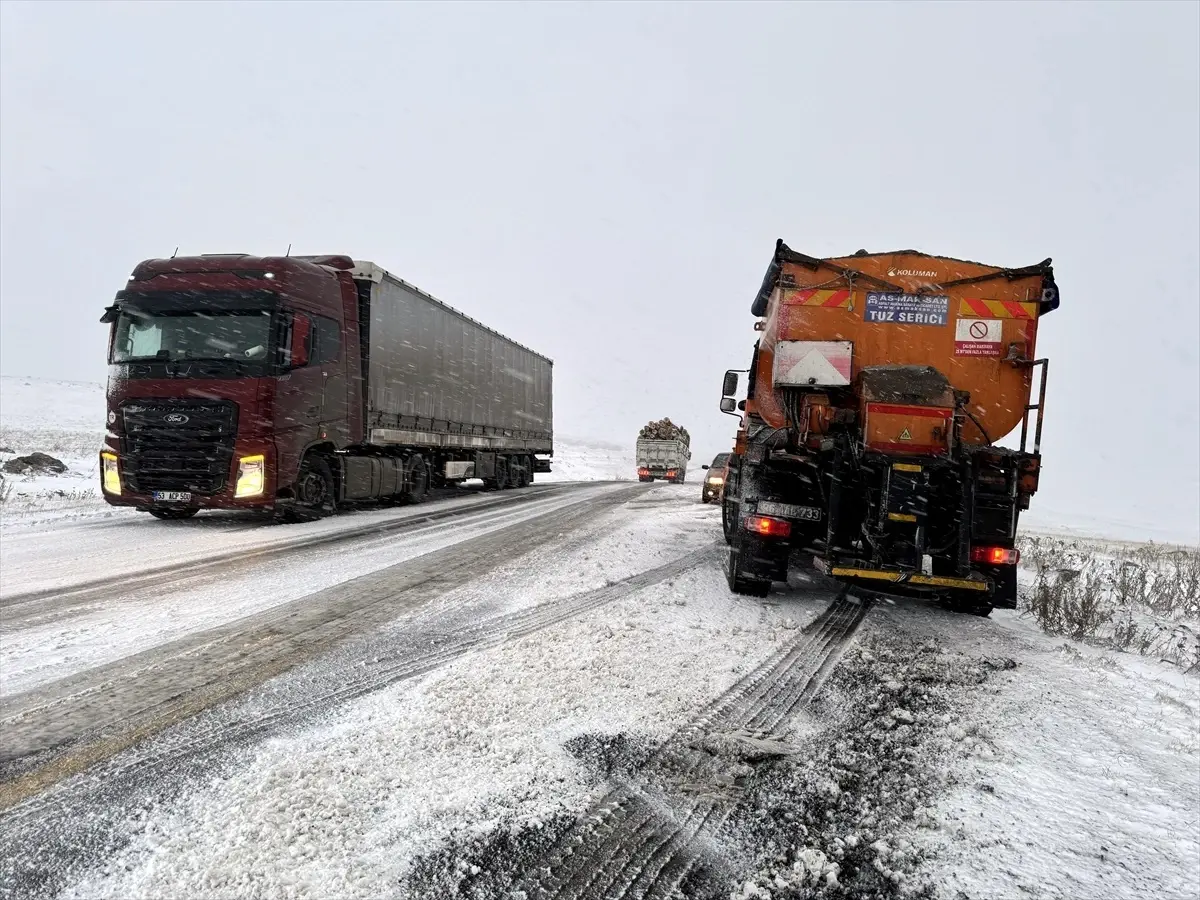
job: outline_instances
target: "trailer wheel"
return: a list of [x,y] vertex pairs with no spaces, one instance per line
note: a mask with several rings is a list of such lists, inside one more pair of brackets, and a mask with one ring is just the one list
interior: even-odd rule
[[407,503],[419,503],[424,499],[429,487],[429,472],[422,457],[417,456],[412,459],[410,467],[406,477],[406,486],[400,498]]
[[291,517],[304,521],[311,521],[333,514],[336,509],[335,484],[332,471],[327,460],[318,455],[308,455],[302,464],[297,479],[295,490],[296,503],[288,509]]
[[190,518],[198,512],[198,508],[152,508],[148,510],[151,515],[161,520],[171,521],[176,520],[182,520]]
[[509,480],[507,459],[502,457],[497,457],[495,464],[494,477],[482,479],[486,490],[490,490],[505,489],[509,487]]
[[516,489],[524,486],[524,469],[523,464],[524,460],[520,458],[511,458],[509,465],[509,487]]

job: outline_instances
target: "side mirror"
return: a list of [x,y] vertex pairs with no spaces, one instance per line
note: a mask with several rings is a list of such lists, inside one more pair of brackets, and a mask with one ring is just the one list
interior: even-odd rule
[[736,407],[736,402],[733,397],[724,397],[720,402],[720,408],[723,413],[733,413]]
[[705,464],[700,467],[704,470],[707,470],[711,467],[707,464]]
[[727,371],[724,377],[722,391],[723,397],[729,397],[736,394],[738,386],[738,373],[731,371]]
[[293,318],[291,335],[290,358],[290,368],[305,367],[308,363],[308,341],[311,328],[311,321],[308,316],[296,312]]

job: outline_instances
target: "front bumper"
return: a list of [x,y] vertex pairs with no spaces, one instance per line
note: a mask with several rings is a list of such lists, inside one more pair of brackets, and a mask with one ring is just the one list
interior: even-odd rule
[[[248,510],[270,511],[276,506],[275,461],[274,448],[259,440],[236,443],[224,486],[220,491],[210,494],[193,492],[187,501],[156,501],[153,491],[134,490],[125,476],[122,461],[125,457],[116,449],[107,447],[101,452],[100,471],[102,494],[108,504],[117,507],[132,507],[141,510],[168,508],[182,509],[186,508],[203,509]],[[263,490],[255,496],[236,497],[239,460],[255,456],[264,456]],[[111,494],[104,486],[104,455],[117,455],[122,493]]]

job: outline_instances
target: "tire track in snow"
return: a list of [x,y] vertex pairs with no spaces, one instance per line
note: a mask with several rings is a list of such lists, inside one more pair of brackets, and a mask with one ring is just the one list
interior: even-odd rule
[[178,592],[192,582],[200,582],[224,575],[232,565],[281,559],[364,538],[379,537],[475,514],[551,498],[569,489],[553,483],[544,487],[429,512],[411,510],[395,518],[314,535],[301,535],[294,540],[211,555],[203,559],[145,569],[58,588],[48,588],[0,597],[0,610],[5,611],[0,626],[0,635],[18,630],[28,622],[43,624],[48,616],[68,614],[70,610],[126,596],[143,586],[157,593]]
[[213,629],[198,632],[0,702],[0,767],[0,811],[66,777],[84,770],[182,720],[195,715],[323,653],[348,638],[391,622],[442,594],[594,520],[599,513],[622,504],[644,490],[640,485],[596,493],[532,519],[523,519],[490,532],[359,577]]
[[852,596],[844,588],[830,606],[793,641],[776,652],[661,746],[641,768],[635,781],[619,781],[553,846],[542,863],[516,888],[532,900],[582,900],[586,898],[665,897],[681,882],[703,851],[705,837],[715,833],[737,805],[741,792],[728,772],[731,757],[705,748],[712,737],[730,733],[757,736],[770,735],[813,697],[853,636],[871,604]]
[[286,697],[258,715],[239,720],[234,710],[226,721],[211,727],[190,728],[173,741],[164,734],[155,746],[108,762],[86,778],[72,780],[24,802],[0,816],[0,844],[25,848],[21,856],[9,856],[0,862],[0,894],[36,895],[50,892],[75,868],[111,847],[112,833],[130,810],[143,807],[146,793],[161,803],[164,779],[186,780],[203,774],[219,752],[248,744],[282,728],[303,723],[346,702],[404,680],[423,675],[470,652],[487,650],[600,608],[636,592],[678,576],[716,556],[716,542],[670,562],[606,586],[497,617],[442,634],[414,628],[396,652],[404,654],[415,645],[434,643],[415,655],[385,660],[346,684],[344,669],[327,677],[328,689],[307,693],[299,704]]

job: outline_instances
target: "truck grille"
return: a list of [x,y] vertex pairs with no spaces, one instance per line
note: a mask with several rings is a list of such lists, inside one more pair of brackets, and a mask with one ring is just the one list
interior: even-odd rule
[[158,491],[187,491],[204,495],[216,494],[224,488],[231,467],[237,427],[237,406],[231,402],[173,400],[157,401],[131,401],[122,407],[124,429],[123,448],[125,476],[132,490],[139,493]]

